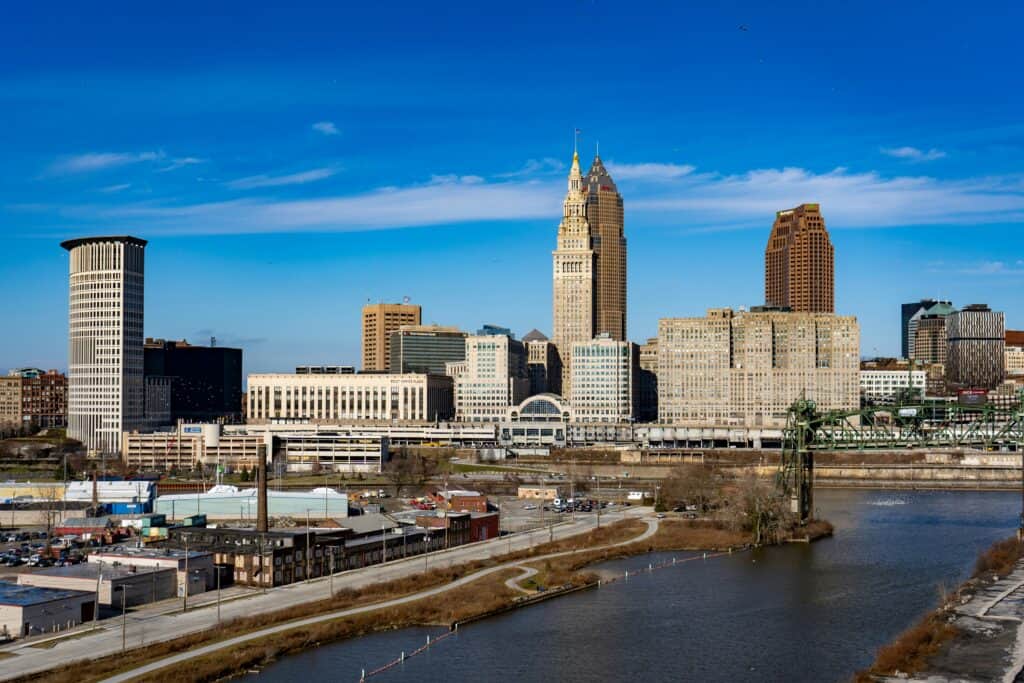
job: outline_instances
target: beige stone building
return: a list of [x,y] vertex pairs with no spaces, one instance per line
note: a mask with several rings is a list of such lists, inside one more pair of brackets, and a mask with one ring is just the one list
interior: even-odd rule
[[526,334],[522,339],[527,351],[527,366],[530,383],[529,395],[535,395],[548,392],[558,394],[562,394],[561,381],[561,361],[554,345],[545,335],[535,329]]
[[659,320],[658,353],[659,423],[693,426],[783,427],[789,406],[802,396],[815,401],[820,410],[856,410],[859,406],[859,327],[855,318],[823,313],[791,313],[756,308],[750,312],[711,308],[704,318],[672,318]]
[[765,301],[767,306],[786,307],[799,312],[834,312],[834,251],[818,204],[803,204],[793,209],[778,211],[765,253]]
[[593,339],[597,334],[606,333],[614,340],[626,339],[626,243],[623,226],[623,204],[621,196],[599,157],[595,158],[586,178],[581,172],[578,154],[574,152],[553,261],[553,325],[552,340],[562,362],[562,390],[567,393],[571,385],[571,364],[568,360],[574,343]]
[[378,303],[365,305],[362,310],[362,370],[369,372],[385,372],[389,371],[391,333],[406,325],[421,325],[421,306],[405,303]]
[[499,422],[504,420],[510,407],[517,404],[527,397],[529,389],[526,350],[522,342],[504,334],[477,334],[466,337],[465,361],[448,363],[448,371],[454,382],[455,414],[457,420],[465,422]]
[[248,422],[256,424],[275,421],[309,422],[329,424],[340,422],[429,421],[448,419],[452,416],[452,379],[443,375],[413,374],[375,374],[307,375],[276,373],[272,374],[251,374],[248,378],[247,406]]
[[0,429],[14,429],[22,426],[22,380],[20,376],[1,376],[0,381]]

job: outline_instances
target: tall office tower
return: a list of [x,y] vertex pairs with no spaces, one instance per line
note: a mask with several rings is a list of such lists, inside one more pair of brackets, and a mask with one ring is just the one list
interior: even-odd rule
[[952,389],[994,389],[1003,381],[1005,374],[1005,328],[1003,312],[993,312],[986,304],[972,304],[946,317],[947,341],[946,376],[947,386]]
[[68,387],[68,436],[84,443],[89,450],[107,453],[120,453],[122,433],[142,427],[144,412],[144,366],[143,343],[144,291],[144,251],[147,241],[128,236],[72,239],[61,244],[70,254],[70,277]]
[[587,204],[586,215],[590,230],[595,257],[594,296],[594,335],[608,334],[613,340],[626,341],[627,283],[627,248],[624,233],[624,219],[623,200],[599,156],[596,155],[587,176]]
[[693,426],[783,427],[786,423],[788,408],[801,396],[814,401],[819,410],[853,411],[859,407],[859,327],[855,318],[823,313],[797,313],[754,307],[749,312],[710,308],[705,318],[660,319],[658,341],[658,406],[660,423]]
[[445,375],[446,371],[446,363],[462,361],[465,357],[465,343],[466,333],[455,327],[448,327],[433,325],[407,325],[391,333],[389,371],[393,374],[418,373]]
[[586,214],[587,210],[588,191],[580,170],[578,154],[574,153],[568,180],[568,190],[563,205],[563,216],[558,229],[557,247],[553,254],[553,341],[562,364],[561,386],[565,392],[571,386],[571,353],[573,342],[592,340],[595,333],[595,254],[592,235]]
[[795,312],[834,312],[834,251],[818,204],[803,204],[793,209],[778,212],[765,253],[765,304],[772,307],[787,307]]
[[421,325],[421,306],[406,303],[396,304],[379,303],[365,305],[362,310],[362,368],[364,372],[385,372],[389,371],[390,353],[390,334],[404,325]]
[[910,334],[910,320],[917,314],[937,304],[939,300],[923,299],[918,302],[908,303],[901,304],[901,358],[913,358],[914,344]]

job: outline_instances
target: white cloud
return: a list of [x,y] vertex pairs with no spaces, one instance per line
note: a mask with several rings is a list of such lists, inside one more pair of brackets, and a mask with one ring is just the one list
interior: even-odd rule
[[891,157],[912,161],[931,161],[947,157],[947,155],[944,151],[934,148],[925,151],[911,146],[904,146],[893,148],[881,148],[881,153]]
[[522,167],[515,171],[498,174],[495,177],[504,178],[513,178],[560,171],[565,168],[565,164],[556,158],[550,157],[546,157],[541,159],[528,159]]
[[[701,172],[687,165],[639,163],[617,165],[612,172],[625,198],[627,226],[661,225],[699,231],[763,228],[772,222],[776,211],[809,202],[820,203],[830,229],[956,224],[1024,223],[1024,175],[998,176],[948,180],[925,176],[884,176],[876,172],[853,172],[841,167],[822,174],[802,168],[758,169],[736,174]],[[113,207],[73,207],[67,211],[115,225],[121,219],[128,225],[143,217],[151,229],[188,233],[219,233],[371,230],[467,222],[545,219],[556,225],[565,184],[557,180],[486,179],[473,175],[435,175],[422,184],[383,188],[359,194],[282,201],[267,197],[197,203],[134,203]],[[287,176],[255,176],[234,181],[232,187],[245,189],[311,182],[326,176],[330,169],[317,169]]]
[[156,161],[164,158],[164,152],[121,153],[107,152],[98,153],[94,152],[63,157],[52,164],[48,169],[50,173],[58,175],[98,171],[121,166],[150,161]]
[[258,175],[241,178],[227,183],[228,186],[234,189],[251,189],[305,184],[328,178],[336,174],[338,169],[330,168],[319,168],[296,173],[276,176]]
[[195,157],[183,157],[171,159],[168,165],[162,168],[158,169],[158,172],[167,172],[176,170],[181,168],[187,166],[205,163],[206,160]]
[[329,121],[320,121],[312,124],[312,129],[315,131],[325,135],[338,135],[339,131],[335,124]]
[[1009,264],[1003,261],[985,261],[962,268],[958,269],[959,274],[983,276],[987,275],[996,276],[1011,276],[1024,275],[1024,261],[1018,260],[1013,264]]
[[101,188],[99,191],[105,193],[117,193],[129,189],[132,185],[129,183],[120,184],[112,185]]
[[697,169],[691,165],[668,163],[648,163],[620,164],[611,162],[607,165],[609,172],[615,180],[644,180],[651,181],[677,179],[691,174]]

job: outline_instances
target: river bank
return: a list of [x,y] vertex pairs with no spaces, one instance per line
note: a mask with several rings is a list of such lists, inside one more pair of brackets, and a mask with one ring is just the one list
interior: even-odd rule
[[1024,560],[1024,546],[1014,537],[996,543],[978,557],[972,576],[943,600],[938,608],[880,650],[873,665],[855,676],[856,683],[913,680],[941,683],[949,681],[1014,681],[1024,668]]

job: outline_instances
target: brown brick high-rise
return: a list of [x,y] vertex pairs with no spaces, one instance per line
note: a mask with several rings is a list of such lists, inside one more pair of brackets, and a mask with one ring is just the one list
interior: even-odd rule
[[765,303],[770,306],[788,307],[797,312],[834,312],[834,251],[818,204],[803,204],[793,209],[778,212],[765,253]]

